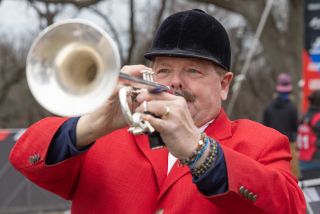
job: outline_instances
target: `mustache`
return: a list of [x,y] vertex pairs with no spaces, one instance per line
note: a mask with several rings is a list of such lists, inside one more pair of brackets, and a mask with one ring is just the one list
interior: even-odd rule
[[185,90],[173,90],[173,94],[175,94],[177,96],[181,96],[188,102],[194,102],[196,98],[196,96],[190,92]]

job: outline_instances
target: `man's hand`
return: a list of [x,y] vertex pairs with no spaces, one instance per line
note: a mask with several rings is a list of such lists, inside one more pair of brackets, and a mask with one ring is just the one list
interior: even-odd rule
[[[142,93],[137,96],[137,101],[142,104],[135,111],[143,113],[146,109],[150,112],[159,118],[154,117],[151,115],[143,114],[142,118],[150,123],[160,134],[168,149],[173,155],[179,159],[184,159],[191,156],[196,149],[198,143],[201,137],[201,135],[194,123],[188,108],[186,100],[182,96],[177,96],[164,92],[157,94],[152,94],[147,91],[143,91]],[[147,100],[147,105],[142,103]]]
[[[112,95],[106,102],[102,107],[91,113],[81,116],[78,122],[76,130],[77,136],[76,135],[77,143],[77,147],[82,148],[93,142],[97,139],[113,131],[127,126],[125,119],[122,114],[119,100],[118,95],[119,89],[125,84],[132,84],[129,82],[120,80]],[[124,66],[121,71],[135,77],[141,77],[141,71],[151,69],[143,65],[132,65],[130,66]]]

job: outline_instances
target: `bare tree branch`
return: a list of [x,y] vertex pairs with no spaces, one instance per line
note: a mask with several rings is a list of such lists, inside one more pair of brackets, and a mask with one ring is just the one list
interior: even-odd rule
[[227,0],[229,1],[223,0],[190,0],[196,2],[201,2],[213,4],[224,9],[237,13],[242,14],[248,21],[252,26],[256,27],[258,23],[260,17],[265,4],[265,0],[240,0],[242,1],[236,0]]
[[[30,4],[36,11],[38,14],[40,18],[40,26],[42,20],[46,20],[46,23],[39,27],[43,28],[50,25],[54,23],[54,19],[58,13],[59,13],[63,10],[62,9],[61,5],[71,4],[79,8],[79,9],[90,6],[96,4],[103,0],[27,0]],[[41,11],[39,7],[38,8],[37,3],[43,3],[45,6],[45,11]],[[54,7],[48,7],[51,5],[55,5],[53,12],[49,9]]]
[[49,3],[56,4],[72,4],[80,8],[84,7],[88,7],[89,6],[97,3],[103,0],[31,0],[32,2],[34,1],[41,2],[49,4]]
[[[61,8],[57,6],[58,7],[55,7],[54,11],[51,11],[49,5],[49,3],[45,2],[41,2],[45,4],[45,11],[41,11],[40,9],[34,1],[35,0],[28,0],[29,4],[30,2],[31,7],[33,7],[36,11],[40,19],[40,28],[43,28],[52,24],[53,24],[55,16],[61,11]],[[45,24],[41,23],[44,19],[46,22]]]
[[167,3],[167,0],[161,0],[161,5],[160,10],[159,10],[155,20],[156,20],[154,26],[153,33],[154,35],[158,27],[159,26],[163,16]]
[[134,9],[135,5],[134,0],[130,0],[130,8],[129,6],[130,12],[130,18],[129,22],[130,30],[129,28],[130,41],[130,45],[128,51],[128,55],[127,59],[126,64],[130,64],[132,57],[133,52],[136,41],[135,34],[135,11]]
[[113,38],[114,38],[117,44],[120,54],[121,62],[124,62],[124,52],[123,47],[119,39],[119,35],[115,27],[107,16],[100,11],[96,8],[93,6],[88,7],[95,13],[101,17],[105,22],[108,28],[109,28]]

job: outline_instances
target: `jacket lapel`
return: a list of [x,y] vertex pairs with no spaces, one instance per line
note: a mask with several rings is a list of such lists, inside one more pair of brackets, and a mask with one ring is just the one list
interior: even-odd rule
[[160,193],[158,199],[159,200],[164,193],[177,181],[182,177],[187,174],[190,173],[188,166],[181,166],[179,165],[179,161],[177,160],[166,178],[162,187],[160,191]]
[[149,144],[149,140],[147,136],[148,135],[136,135],[135,137],[134,135],[137,144],[139,148],[147,158],[151,164],[155,173],[157,180],[159,188],[160,190],[166,177],[167,168],[168,164],[168,150],[165,148],[151,150]]

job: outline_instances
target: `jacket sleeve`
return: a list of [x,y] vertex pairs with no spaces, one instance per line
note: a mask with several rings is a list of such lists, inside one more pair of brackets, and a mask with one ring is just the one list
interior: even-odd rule
[[64,123],[67,118],[49,117],[38,122],[31,126],[19,139],[11,151],[9,158],[10,161],[14,167],[30,180],[41,187],[53,192],[66,199],[72,199],[73,192],[74,188],[77,184],[78,176],[81,165],[81,161],[85,153],[73,157],[53,165],[47,165],[45,161],[48,149],[53,138],[60,126]]
[[256,160],[244,154],[229,148],[226,146],[222,146],[226,162],[229,189],[227,193],[221,194],[207,198],[219,206],[230,208],[230,213],[233,210],[240,210],[245,206],[248,210],[252,209],[252,213],[305,213],[305,202],[303,194],[301,190],[297,185],[297,181],[290,172],[290,162],[291,156],[290,154],[289,143],[286,137],[281,135],[271,143],[267,144]]
[[220,145],[217,141],[217,157],[215,163],[208,169],[206,173],[205,173],[199,177],[197,177],[193,176],[193,181],[197,186],[197,187],[201,193],[207,196],[210,196],[227,192],[228,188],[227,172],[226,167],[224,156]]
[[71,118],[64,122],[63,124],[58,130],[55,134],[53,139],[51,141],[46,157],[45,162],[47,165],[51,165],[56,164],[65,160],[73,156],[75,156],[80,154],[88,150],[94,143],[94,142],[83,148],[79,149],[76,146],[76,128],[79,117],[75,117],[77,118]]

